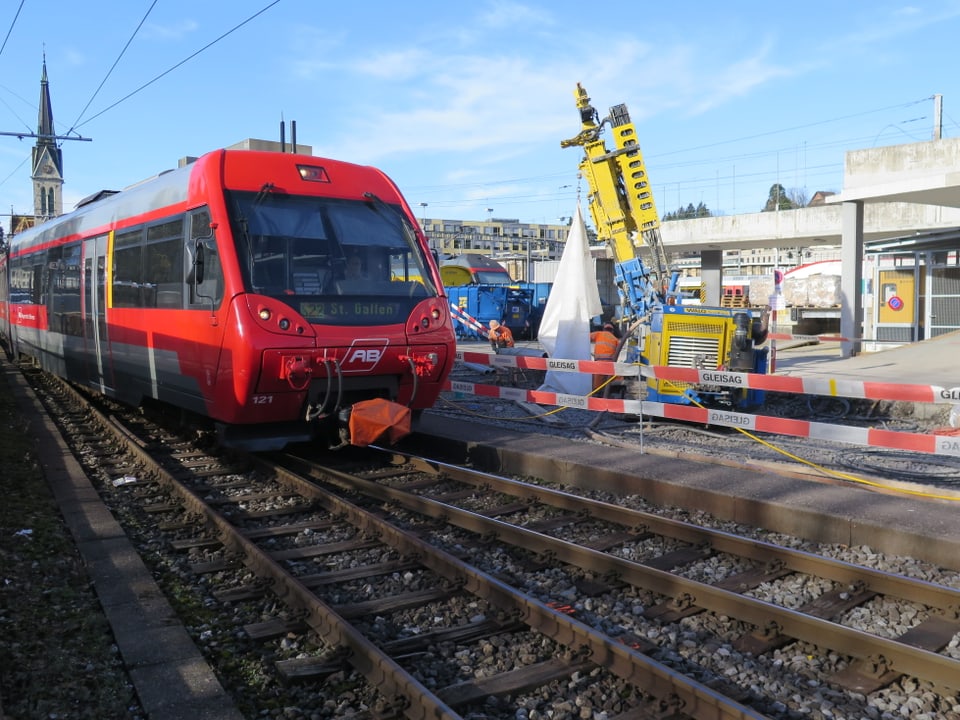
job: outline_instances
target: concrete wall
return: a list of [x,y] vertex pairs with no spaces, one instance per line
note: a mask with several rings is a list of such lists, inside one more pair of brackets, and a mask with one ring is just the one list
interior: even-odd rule
[[[734,215],[665,222],[661,228],[661,237],[668,251],[693,251],[709,249],[746,249],[750,248],[837,245],[841,244],[841,220],[840,207],[832,204],[801,209]],[[868,240],[892,238],[930,230],[960,227],[960,209],[935,205],[900,202],[866,204],[864,215],[864,238]]]

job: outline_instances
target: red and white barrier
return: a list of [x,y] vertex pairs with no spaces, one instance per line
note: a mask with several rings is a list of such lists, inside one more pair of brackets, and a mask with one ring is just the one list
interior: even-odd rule
[[751,431],[830,441],[863,446],[878,447],[960,457],[960,436],[911,433],[870,428],[850,427],[797,419],[782,418],[686,405],[635,400],[608,399],[453,381],[447,381],[444,390],[477,396],[589,410],[658,417],[707,425],[730,427]]
[[863,399],[932,403],[960,403],[960,387],[946,388],[940,386],[851,380],[845,379],[770,375],[717,370],[713,371],[664,366],[642,366],[641,375],[677,382],[701,385],[718,385],[777,392]]
[[442,389],[482,397],[488,397],[521,402],[526,402],[590,410],[640,414],[640,401],[602,398],[573,395],[535,390],[527,390],[520,388],[495,386],[454,381],[448,381]]
[[456,360],[500,367],[577,372],[589,374],[631,376],[641,375],[647,377],[693,385],[717,385],[776,392],[862,399],[951,404],[960,402],[960,386],[949,388],[933,385],[908,384],[828,378],[773,375],[722,370],[707,370],[666,366],[651,366],[605,361],[581,360],[567,360],[457,351]]
[[816,342],[852,342],[856,340],[835,335],[816,335],[794,334],[772,332],[767,335],[767,339],[780,340],[790,340]]
[[583,373],[590,374],[630,376],[639,376],[642,367],[636,364],[606,361],[553,359],[540,357],[485,353],[481,352],[468,352],[457,350],[455,357],[456,361],[478,364],[488,364],[495,367]]
[[871,428],[852,427],[802,420],[756,415],[731,411],[642,401],[643,414],[666,418],[706,424],[739,428],[750,431],[762,432],[858,445],[960,457],[960,436],[910,433]]
[[464,325],[469,329],[485,337],[487,336],[487,328],[463,309],[451,303],[450,306],[450,314],[452,319],[459,322]]
[[[873,428],[851,427],[798,419],[775,417],[688,405],[637,400],[609,399],[461,382],[448,381],[444,389],[472,395],[590,410],[659,417],[702,424],[740,428],[746,430],[860,445],[960,457],[960,436],[900,432]],[[663,366],[651,366],[605,361],[556,359],[457,351],[456,360],[497,367],[574,372],[595,375],[641,376],[693,385],[717,385],[759,390],[822,396],[932,403],[960,403],[960,387],[946,388],[931,385],[901,384],[839,379],[768,375],[720,370],[715,371]]]

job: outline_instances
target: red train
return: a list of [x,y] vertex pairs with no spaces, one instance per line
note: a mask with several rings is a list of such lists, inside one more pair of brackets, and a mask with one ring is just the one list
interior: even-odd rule
[[219,150],[118,193],[102,193],[73,211],[13,237],[0,263],[0,327],[14,356],[31,356],[44,369],[135,406],[152,399],[214,422],[222,445],[262,451],[313,439],[336,443],[351,405],[380,397],[418,411],[433,405],[454,362],[455,338],[437,265],[410,209],[393,182],[378,169],[312,156],[242,150]]

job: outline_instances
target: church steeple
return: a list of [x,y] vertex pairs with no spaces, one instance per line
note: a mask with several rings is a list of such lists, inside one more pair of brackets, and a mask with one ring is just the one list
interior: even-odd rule
[[42,70],[38,119],[37,141],[32,151],[32,178],[34,190],[34,214],[38,219],[44,219],[62,214],[62,193],[63,177],[62,150],[57,146],[47,72],[46,59],[44,54]]

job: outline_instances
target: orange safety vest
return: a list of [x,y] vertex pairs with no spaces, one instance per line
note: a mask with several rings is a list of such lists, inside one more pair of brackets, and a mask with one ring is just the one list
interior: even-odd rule
[[501,325],[490,333],[494,336],[493,338],[499,347],[504,348],[510,348],[514,347],[515,343],[511,330],[506,326],[501,324]]
[[603,330],[590,333],[590,340],[594,345],[593,355],[595,360],[615,360],[615,357],[619,341],[614,334],[608,331]]

